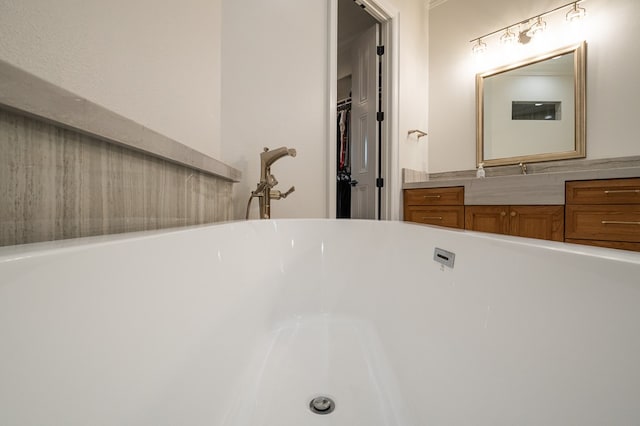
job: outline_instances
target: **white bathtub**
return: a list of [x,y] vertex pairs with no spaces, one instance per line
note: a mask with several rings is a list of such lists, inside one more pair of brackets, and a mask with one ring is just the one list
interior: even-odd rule
[[[496,425],[640,425],[640,254],[433,228],[396,222],[285,220],[232,223],[181,230],[0,248],[0,425],[169,425],[250,426],[347,425],[351,426]],[[335,411],[324,416],[310,412],[309,401],[320,394],[335,400]],[[432,260],[435,246],[456,253],[453,270]]]

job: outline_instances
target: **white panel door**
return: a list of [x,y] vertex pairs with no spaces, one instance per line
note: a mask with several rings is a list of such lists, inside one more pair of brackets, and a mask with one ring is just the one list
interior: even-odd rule
[[376,24],[362,34],[353,44],[352,59],[352,87],[351,150],[351,171],[352,181],[351,200],[351,219],[375,219],[376,193],[375,183],[376,175],[377,125],[376,117],[377,107],[377,91],[378,71],[376,51],[378,35],[378,25]]

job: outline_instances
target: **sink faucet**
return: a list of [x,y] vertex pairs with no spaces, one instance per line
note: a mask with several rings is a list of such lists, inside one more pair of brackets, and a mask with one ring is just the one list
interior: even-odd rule
[[525,175],[527,174],[527,165],[521,162],[520,161],[519,165],[522,174]]
[[289,149],[285,147],[281,147],[270,151],[266,146],[260,156],[261,167],[260,174],[260,181],[257,185],[256,189],[252,191],[247,205],[246,218],[248,220],[250,203],[255,196],[259,198],[260,219],[270,219],[270,201],[273,199],[277,200],[285,198],[296,190],[293,185],[288,191],[284,192],[276,190],[272,191],[272,188],[276,186],[278,182],[274,175],[271,174],[270,169],[273,164],[278,160],[286,156],[296,157],[296,149]]

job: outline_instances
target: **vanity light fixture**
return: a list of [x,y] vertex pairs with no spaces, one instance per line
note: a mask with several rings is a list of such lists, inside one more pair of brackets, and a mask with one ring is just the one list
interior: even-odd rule
[[541,33],[546,29],[546,22],[541,18],[543,17],[539,16],[529,29],[527,32],[527,36],[528,36],[532,38]]
[[[572,22],[579,20],[585,16],[586,10],[578,5],[585,0],[578,0],[566,4],[510,25],[470,40],[470,43],[474,43],[472,47],[472,53],[477,54],[484,53],[487,49],[487,45],[483,40],[498,33],[504,32],[500,37],[500,41],[505,44],[509,44],[513,43],[517,40],[520,44],[527,44],[533,37],[538,35],[546,29],[547,23],[542,18],[560,10],[570,8],[566,15],[567,21]],[[516,34],[511,30],[518,26],[523,29]]]
[[583,8],[578,6],[578,2],[574,2],[572,9],[566,14],[566,20],[570,22],[575,22],[581,20],[586,14],[586,10]]
[[510,27],[506,28],[505,33],[500,37],[500,41],[504,44],[509,45],[513,44],[518,40],[518,36],[512,31]]
[[479,39],[473,40],[477,42],[476,43],[472,48],[472,52],[475,54],[480,54],[486,51],[487,49],[487,45],[482,40],[482,38],[477,38]]

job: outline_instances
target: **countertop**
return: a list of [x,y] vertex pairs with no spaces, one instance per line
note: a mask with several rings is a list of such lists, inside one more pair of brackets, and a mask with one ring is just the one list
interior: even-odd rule
[[523,175],[514,175],[479,178],[459,178],[431,180],[420,182],[405,183],[402,189],[412,189],[463,186],[465,191],[464,196],[464,204],[469,205],[501,205],[505,204],[524,205],[560,205],[565,203],[565,182],[575,180],[583,180],[621,178],[640,177],[640,167],[630,167],[538,173]]

